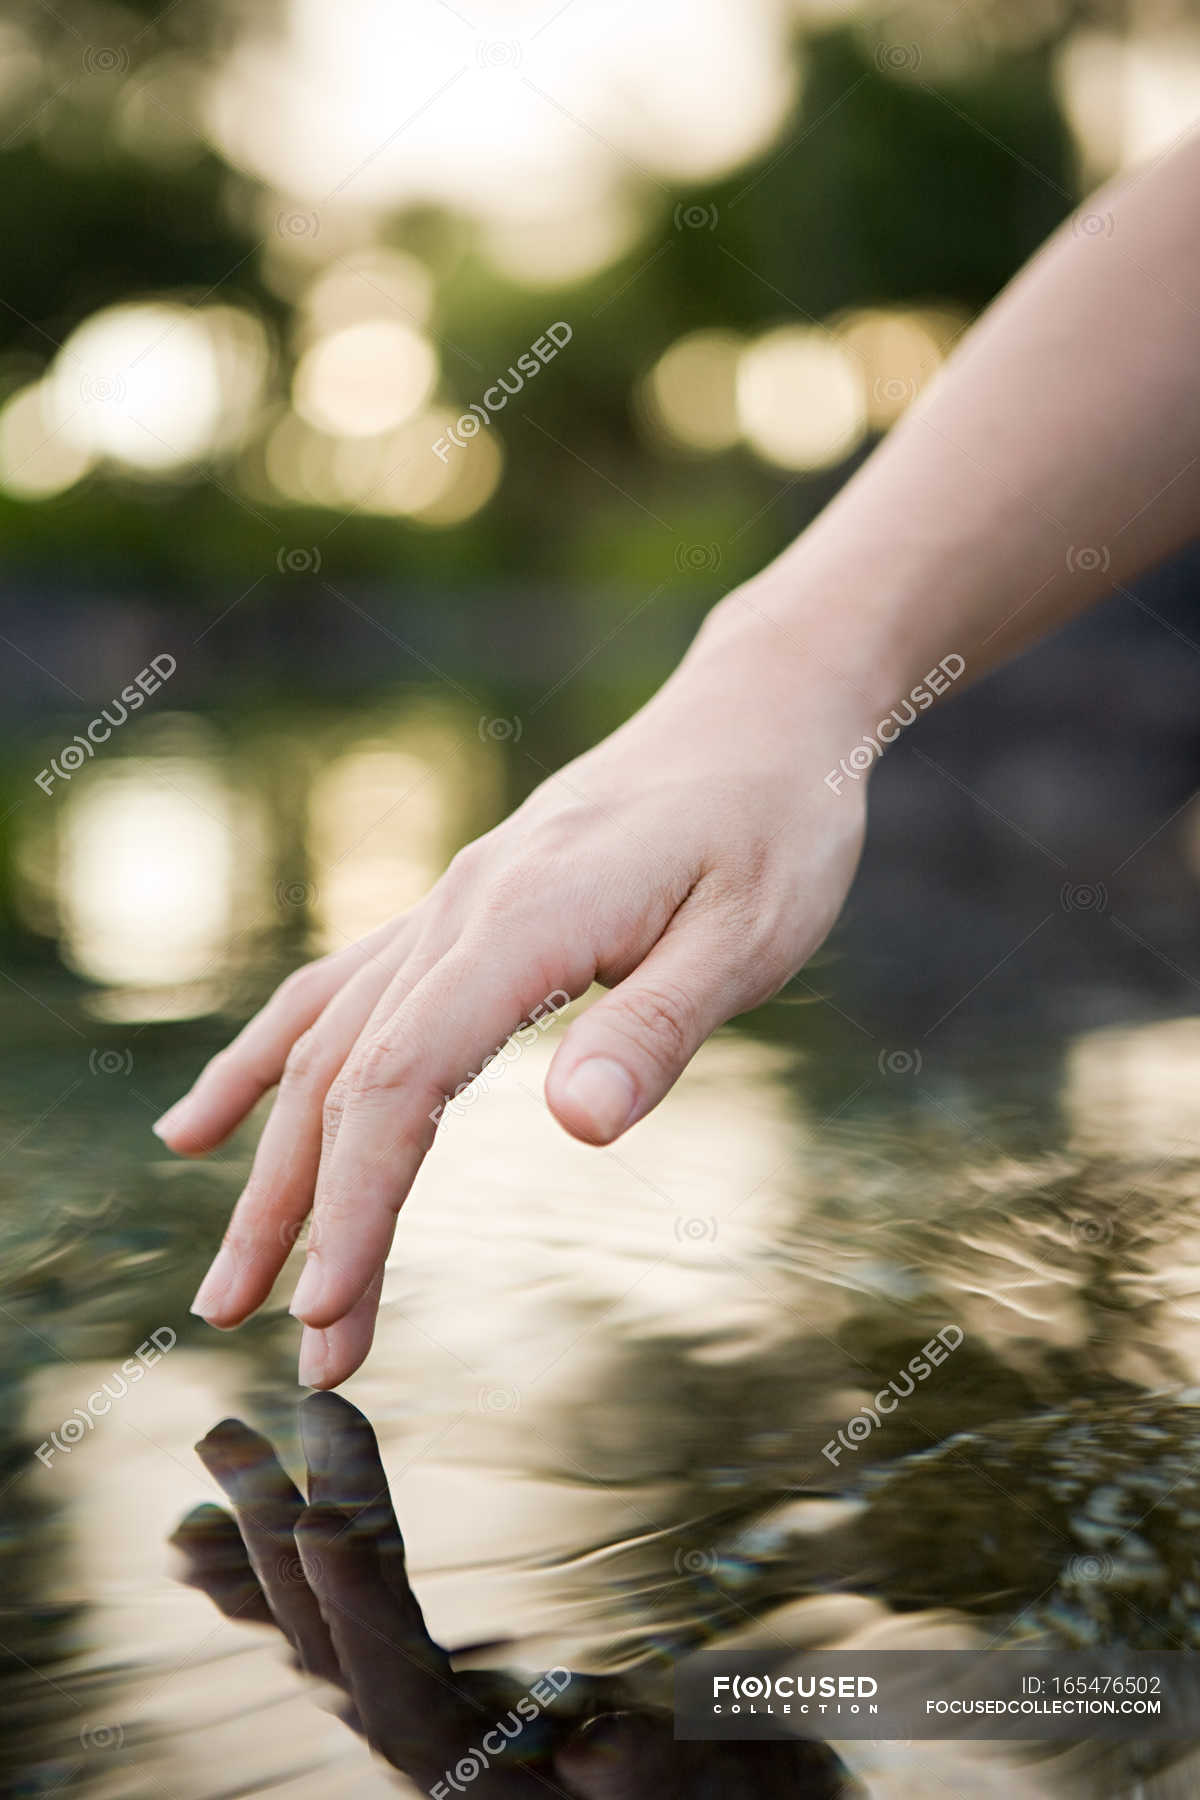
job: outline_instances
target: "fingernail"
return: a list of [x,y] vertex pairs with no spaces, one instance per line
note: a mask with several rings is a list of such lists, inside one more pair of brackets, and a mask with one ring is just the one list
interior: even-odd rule
[[295,1289],[289,1309],[291,1315],[304,1321],[305,1313],[317,1304],[322,1286],[322,1273],[314,1253],[309,1253]]
[[151,1127],[152,1132],[162,1140],[167,1141],[173,1132],[185,1123],[189,1105],[189,1097],[185,1097],[168,1109]]
[[594,1057],[581,1063],[569,1077],[563,1096],[566,1102],[585,1116],[597,1138],[606,1142],[617,1136],[630,1120],[636,1103],[636,1093],[633,1081],[627,1070],[608,1057]]
[[298,1368],[298,1380],[300,1385],[318,1387],[323,1380],[329,1361],[329,1352],[326,1331],[307,1327],[302,1334]]
[[227,1301],[238,1271],[236,1260],[228,1246],[222,1246],[199,1287],[189,1310],[212,1323],[210,1316],[213,1312],[220,1312]]

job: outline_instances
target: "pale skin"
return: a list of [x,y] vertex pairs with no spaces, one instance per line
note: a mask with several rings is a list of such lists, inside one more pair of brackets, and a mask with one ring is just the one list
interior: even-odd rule
[[835,922],[856,867],[865,824],[867,779],[825,779],[943,657],[962,656],[967,671],[955,691],[1188,540],[1200,517],[1200,137],[1099,193],[1056,234],[968,334],[947,367],[816,522],[764,572],[720,602],[665,687],[616,733],[545,782],[509,819],[461,852],[423,902],[358,943],[297,971],[154,1128],[173,1151],[198,1156],[219,1145],[270,1089],[278,1090],[222,1247],[193,1305],[217,1327],[235,1327],[265,1301],[308,1214],[308,1255],[291,1307],[303,1323],[300,1380],[335,1387],[367,1356],[396,1218],[435,1134],[431,1112],[552,993],[609,989],[568,1025],[546,1076],[546,1102],[564,1129],[587,1144],[610,1144],[660,1102],[705,1039],[724,1022],[770,997],[805,964]]

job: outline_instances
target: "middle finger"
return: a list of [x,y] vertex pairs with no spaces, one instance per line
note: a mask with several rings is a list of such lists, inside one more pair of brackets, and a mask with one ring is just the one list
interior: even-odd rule
[[267,1298],[311,1208],[321,1150],[321,1121],[324,1098],[383,992],[388,989],[412,944],[413,930],[400,933],[385,953],[373,956],[340,991],[290,1051],[279,1090],[256,1149],[249,1179],[235,1206],[222,1246],[192,1305],[208,1323],[226,1330],[241,1322]]

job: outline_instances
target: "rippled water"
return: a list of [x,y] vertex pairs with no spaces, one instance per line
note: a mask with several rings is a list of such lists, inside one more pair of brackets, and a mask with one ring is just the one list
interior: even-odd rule
[[[623,1672],[658,1699],[672,1658],[700,1643],[782,1633],[798,1643],[969,1642],[1004,1631],[1054,1633],[1063,1642],[1200,1647],[1200,1306],[1197,1244],[1200,1018],[1098,1030],[1052,1050],[991,1044],[948,1070],[886,1048],[831,1007],[782,1001],[709,1044],[669,1102],[609,1152],[574,1145],[546,1115],[539,1093],[554,1034],[525,1050],[460,1117],[449,1118],[400,1224],[373,1356],[345,1390],[376,1426],[418,1595],[435,1638],[517,1668]],[[437,786],[439,720],[344,744],[346,790],[329,767],[302,865],[277,850],[252,871],[237,846],[255,833],[206,754],[173,740],[168,767],[113,766],[86,804],[104,809],[121,781],[129,866],[152,867],[163,778],[189,790],[193,824],[161,867],[191,870],[191,910],[140,946],[118,883],[99,880],[85,803],[60,831],[56,883],[67,957],[91,982],[17,970],[6,994],[0,1370],[4,1391],[0,1792],[110,1796],[381,1795],[398,1789],[260,1632],[228,1622],[174,1579],[166,1539],[183,1512],[218,1493],[191,1446],[226,1414],[251,1419],[299,1470],[290,1282],[250,1328],[222,1337],[186,1310],[248,1165],[255,1123],[206,1165],[164,1155],[148,1125],[228,1032],[209,1006],[244,1007],[246,967],[289,960],[288,909],[303,909],[315,934],[366,924],[380,890],[420,884],[473,821],[430,804],[401,837],[363,845],[336,797],[376,782],[374,805]],[[947,1745],[842,1746],[845,1761],[880,1796],[1013,1792],[1011,1763]],[[1134,1785],[1122,1758],[1081,1768],[1062,1755],[1021,1771],[1022,1793],[1192,1792]],[[86,1403],[154,1333],[174,1344],[94,1422]],[[250,931],[263,890],[275,912],[269,934]],[[944,1357],[905,1377],[940,1332]],[[891,1383],[899,1404],[879,1413],[872,1398]]]

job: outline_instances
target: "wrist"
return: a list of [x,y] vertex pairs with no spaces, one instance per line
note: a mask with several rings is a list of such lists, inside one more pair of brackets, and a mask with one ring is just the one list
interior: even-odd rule
[[900,557],[827,557],[804,537],[780,559],[722,600],[706,618],[692,654],[714,660],[756,658],[773,684],[791,693],[794,704],[809,708],[820,694],[821,710],[838,719],[842,729],[885,747],[910,723],[974,674],[969,642],[957,643],[947,623],[956,613],[942,604],[931,608],[929,595],[945,601],[946,579],[921,570],[915,557],[906,569]]

